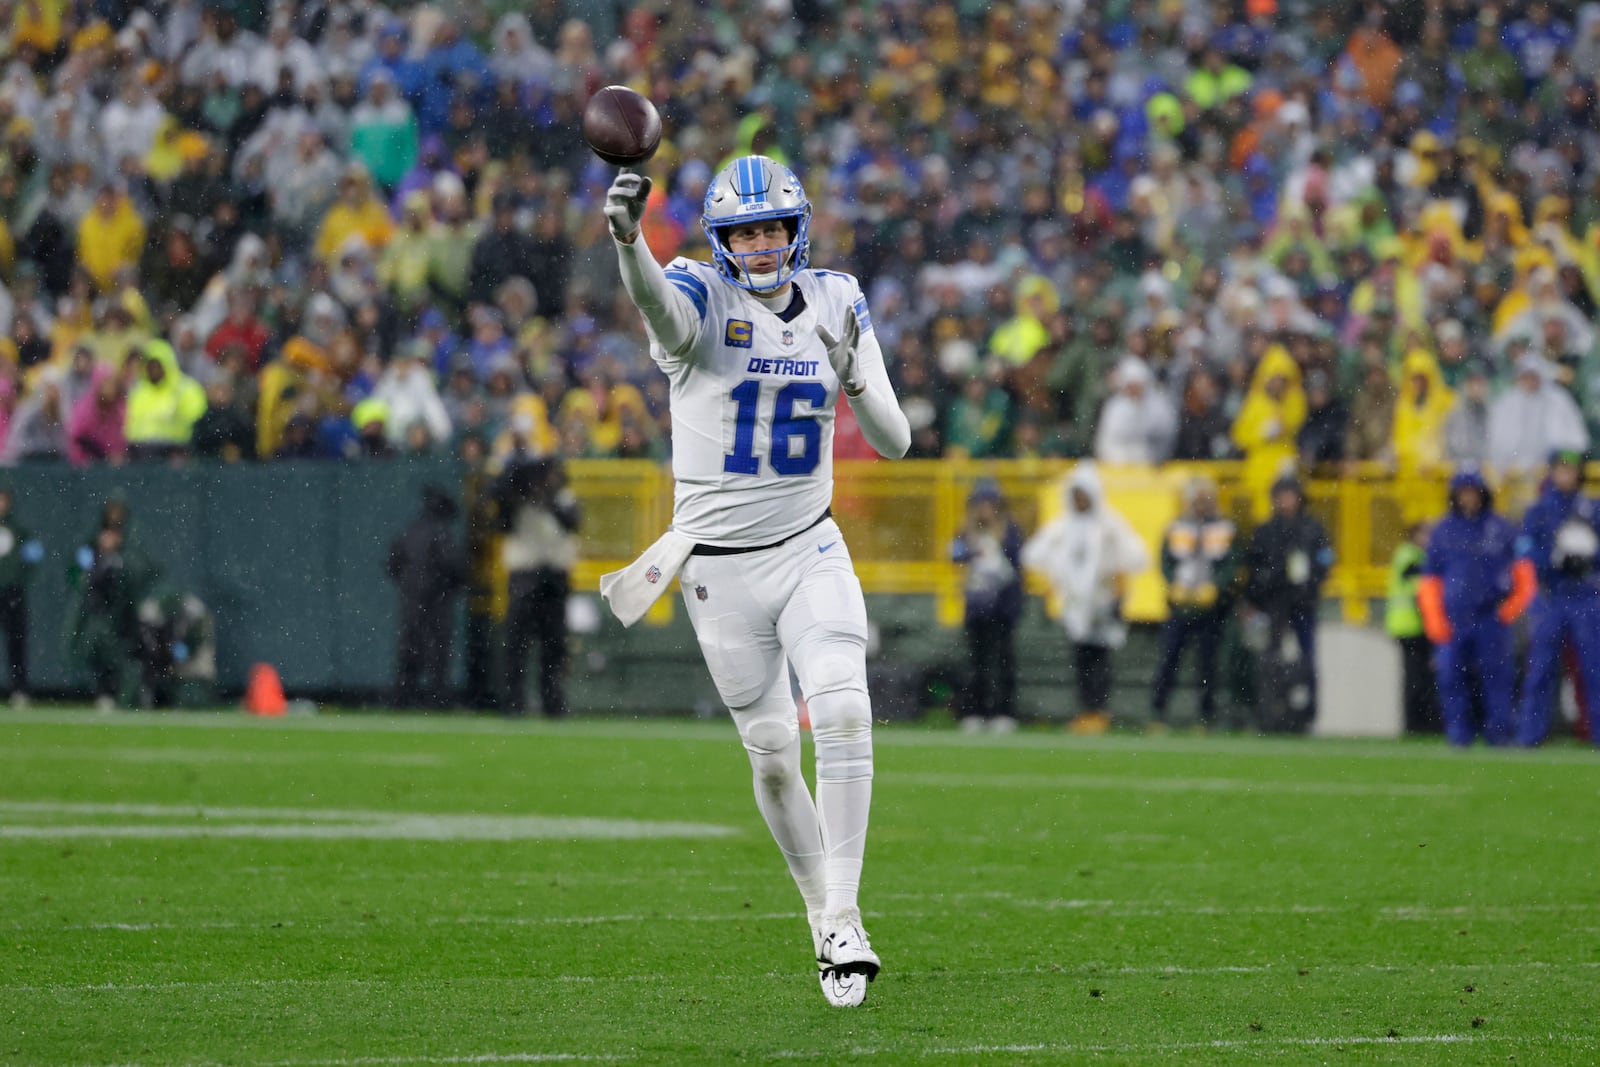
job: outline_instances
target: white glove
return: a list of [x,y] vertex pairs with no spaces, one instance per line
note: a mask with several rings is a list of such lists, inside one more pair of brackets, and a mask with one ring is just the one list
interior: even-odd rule
[[604,212],[613,235],[619,241],[630,244],[637,237],[652,185],[650,178],[623,170],[617,177],[608,191]]
[[860,335],[859,325],[854,309],[846,310],[843,336],[837,339],[819,322],[815,332],[826,348],[829,361],[839,379],[844,392],[850,396],[858,396],[865,390],[865,383],[861,380],[857,352]]

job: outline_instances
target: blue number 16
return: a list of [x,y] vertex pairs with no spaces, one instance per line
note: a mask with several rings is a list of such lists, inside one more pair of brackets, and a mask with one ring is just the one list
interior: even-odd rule
[[[768,458],[771,467],[779,476],[800,476],[812,473],[820,462],[822,427],[815,414],[827,403],[826,389],[821,383],[796,381],[786,384],[776,392],[772,416],[771,447]],[[760,380],[750,379],[741,383],[730,392],[730,399],[737,404],[734,449],[724,460],[725,473],[753,475],[760,473],[760,458],[754,453],[755,431],[762,390]],[[795,414],[795,402],[803,402],[810,408],[807,413]],[[797,453],[793,443],[797,437],[801,443]]]

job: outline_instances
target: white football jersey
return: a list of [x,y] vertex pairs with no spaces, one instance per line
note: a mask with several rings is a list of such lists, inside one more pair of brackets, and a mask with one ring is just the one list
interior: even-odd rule
[[834,337],[842,336],[846,311],[854,306],[861,329],[863,347],[876,344],[863,292],[854,276],[825,270],[804,270],[792,281],[805,306],[788,322],[749,292],[726,282],[711,264],[679,258],[666,267],[666,279],[693,302],[701,322],[692,344],[681,357],[673,356],[652,339],[652,357],[669,377],[675,488],[674,529],[700,543],[733,547],[760,546],[783,540],[813,524],[832,503],[834,407],[841,387],[815,329],[820,321]]

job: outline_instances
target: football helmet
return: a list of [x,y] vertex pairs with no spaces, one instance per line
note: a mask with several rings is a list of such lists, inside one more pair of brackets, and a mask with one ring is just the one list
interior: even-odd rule
[[[738,158],[717,174],[708,187],[703,205],[701,225],[711,247],[717,271],[732,284],[756,293],[780,288],[807,267],[809,258],[809,229],[812,207],[797,177],[787,167],[765,156],[753,155]],[[780,264],[775,272],[755,273],[746,268],[746,260],[755,256],[768,255],[772,252],[732,253],[724,238],[725,230],[737,224],[768,219],[785,220],[791,243],[778,250]]]

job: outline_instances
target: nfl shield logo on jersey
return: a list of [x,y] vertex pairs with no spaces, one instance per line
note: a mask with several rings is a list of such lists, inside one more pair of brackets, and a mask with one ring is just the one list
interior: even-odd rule
[[647,570],[645,576],[647,581],[651,584],[657,584],[663,575],[658,566],[652,565]]
[[794,344],[794,332],[790,329],[784,329],[781,338],[783,344],[787,346]]
[[695,594],[698,600],[703,602],[707,600],[708,594],[705,586],[701,585],[697,585],[695,588]]

